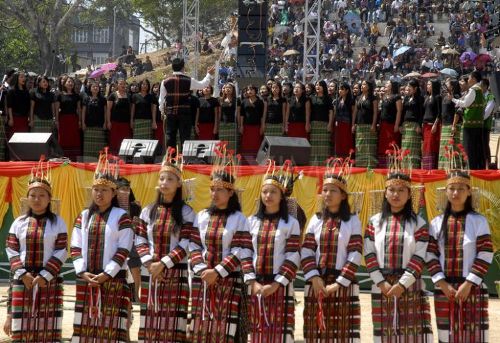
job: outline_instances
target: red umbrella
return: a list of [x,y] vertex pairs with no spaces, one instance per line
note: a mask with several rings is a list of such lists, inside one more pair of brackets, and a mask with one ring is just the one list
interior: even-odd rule
[[435,73],[432,73],[428,72],[430,73],[425,73],[422,75],[420,76],[423,78],[434,78],[439,76],[439,75]]
[[492,61],[492,59],[490,55],[489,54],[485,54],[483,53],[484,54],[480,54],[476,57],[475,61],[476,65],[478,62],[481,63],[485,64]]

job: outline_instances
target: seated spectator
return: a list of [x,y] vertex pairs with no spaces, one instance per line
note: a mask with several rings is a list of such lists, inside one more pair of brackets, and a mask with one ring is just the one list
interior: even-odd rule
[[151,61],[149,56],[146,56],[145,62],[143,64],[143,71],[145,72],[149,72],[153,70],[153,66],[152,61]]
[[209,38],[205,38],[202,47],[202,53],[208,55],[213,53],[213,47],[212,43],[207,39]]

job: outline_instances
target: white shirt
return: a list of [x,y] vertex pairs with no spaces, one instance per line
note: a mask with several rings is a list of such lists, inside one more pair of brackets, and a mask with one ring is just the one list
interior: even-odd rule
[[[496,102],[495,104],[495,99],[489,100],[485,108],[484,115],[484,120],[488,119],[491,115],[493,111],[495,108]],[[490,92],[486,92],[484,94],[485,99],[486,97],[489,93]]]
[[[204,79],[200,81],[197,80],[191,77],[191,81],[190,90],[201,90],[209,85],[212,79],[212,76],[208,73],[207,73]],[[160,111],[163,111],[163,105],[165,101],[165,96],[167,95],[167,91],[164,85],[165,80],[164,79],[161,83],[160,90],[159,103],[159,107]],[[174,72],[171,74],[176,75],[184,75],[184,73],[180,72]]]
[[455,104],[457,106],[461,108],[467,108],[471,106],[474,101],[476,96],[475,87],[479,87],[480,89],[480,84],[476,83],[474,86],[470,87],[468,91],[462,99],[452,99],[452,100]]

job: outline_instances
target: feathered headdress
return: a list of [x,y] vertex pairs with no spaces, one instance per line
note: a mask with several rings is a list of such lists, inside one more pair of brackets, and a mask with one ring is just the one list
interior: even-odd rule
[[176,149],[172,147],[169,147],[165,156],[164,157],[159,173],[166,172],[170,172],[174,174],[182,181],[183,158],[181,154],[176,154]]
[[455,145],[454,139],[450,139],[448,143],[445,147],[445,157],[447,161],[445,168],[447,175],[447,185],[455,183],[460,183],[465,184],[470,187],[470,173],[468,161],[468,157],[462,144]]
[[347,183],[350,177],[351,173],[352,166],[354,162],[351,158],[351,153],[349,156],[343,159],[341,158],[335,158],[331,157],[327,160],[325,172],[323,176],[323,185],[328,184],[332,184],[338,187],[347,194],[348,192],[347,187]]
[[239,166],[240,159],[240,155],[234,155],[234,150],[227,150],[227,142],[221,141],[216,145],[214,149],[215,157],[213,163],[211,175],[211,186],[218,186],[233,190],[235,189],[234,184],[237,174],[237,170]]
[[412,167],[410,159],[406,157],[411,153],[408,149],[404,150],[398,147],[396,143],[392,142],[391,145],[392,149],[385,150],[388,157],[389,163],[389,169],[387,178],[385,184],[386,188],[392,186],[403,186],[411,188],[411,177]]
[[41,155],[40,159],[37,165],[32,168],[30,178],[28,182],[28,193],[32,189],[37,188],[41,188],[47,191],[52,196],[51,181],[51,171],[50,167],[49,162],[44,162],[46,156]]
[[93,187],[102,185],[103,186],[107,186],[115,189],[117,188],[116,181],[119,176],[119,159],[115,157],[108,153],[108,147],[104,147],[104,151],[100,152],[100,154],[94,175]]
[[[268,167],[266,172],[263,178],[262,186],[267,185],[273,185],[279,188],[283,193],[283,194],[287,194],[289,190],[293,187],[293,184],[296,179],[293,174],[293,169],[291,160],[286,160],[282,166],[277,168],[274,160],[269,159],[267,162]],[[296,177],[300,177],[300,175]]]

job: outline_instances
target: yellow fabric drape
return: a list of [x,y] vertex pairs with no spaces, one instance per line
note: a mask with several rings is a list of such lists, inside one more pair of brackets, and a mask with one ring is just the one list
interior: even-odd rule
[[9,207],[9,203],[3,200],[7,191],[7,189],[9,182],[9,177],[0,177],[0,196],[3,198],[0,202],[0,228],[3,224],[3,221],[4,217],[7,212]]

